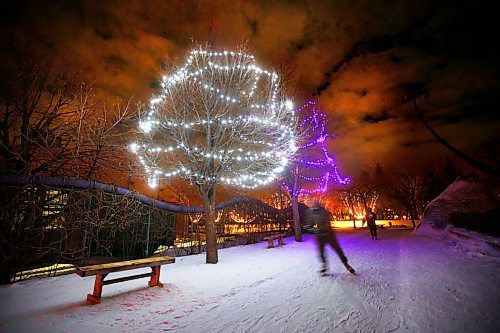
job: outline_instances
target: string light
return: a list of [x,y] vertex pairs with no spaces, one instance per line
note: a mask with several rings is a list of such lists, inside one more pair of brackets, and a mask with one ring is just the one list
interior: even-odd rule
[[[315,101],[309,101],[294,112],[297,114],[303,113],[308,109],[311,114],[300,123],[300,128],[307,128],[308,133],[313,133],[303,146],[298,147],[297,156],[294,161],[299,168],[297,173],[293,168],[291,171],[295,176],[309,183],[317,183],[317,186],[311,189],[303,188],[294,189],[293,196],[300,196],[309,195],[326,192],[331,180],[343,185],[349,183],[350,179],[341,177],[339,173],[333,157],[328,152],[326,145],[328,136],[326,132],[326,118],[325,114],[318,112]],[[310,159],[300,156],[308,156],[312,150],[320,154],[320,158]],[[317,174],[317,177],[303,175],[304,169],[310,174]],[[291,191],[291,189],[285,184],[281,184],[286,190]]]
[[[138,127],[143,135],[142,141],[132,143],[129,147],[130,151],[137,155],[140,162],[149,176],[149,184],[157,187],[159,178],[183,177],[196,182],[215,182],[219,180],[225,183],[246,188],[252,188],[272,182],[283,171],[298,148],[295,129],[296,119],[292,101],[282,97],[279,77],[276,73],[265,70],[257,65],[254,56],[240,52],[230,51],[214,52],[201,49],[197,49],[190,52],[184,64],[170,74],[162,77],[160,94],[150,99],[148,110],[138,123]],[[221,143],[222,150],[215,146],[203,143],[200,137],[208,133],[219,133],[221,138],[232,135],[237,137],[237,146],[227,146],[225,142]],[[192,99],[204,100],[204,110],[188,110],[184,106],[190,103]],[[205,167],[209,161],[218,165],[210,171]],[[236,85],[229,78],[242,79]],[[176,100],[180,95],[185,96],[183,101]],[[183,95],[187,91],[192,95]]]

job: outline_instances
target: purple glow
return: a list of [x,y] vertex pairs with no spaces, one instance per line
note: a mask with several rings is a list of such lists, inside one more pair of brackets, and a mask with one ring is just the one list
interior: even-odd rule
[[[328,135],[326,132],[326,115],[317,111],[316,102],[309,101],[295,111],[296,114],[307,111],[312,113],[299,124],[302,129],[307,129],[307,133],[311,133],[306,139],[307,143],[299,147],[298,152],[298,157],[294,160],[297,167],[295,170],[291,170],[293,175],[297,178],[309,182],[320,182],[314,189],[294,188],[292,192],[289,185],[283,184],[283,188],[290,192],[295,196],[301,196],[327,192],[330,179],[342,185],[349,183],[350,179],[341,177],[339,173],[333,157],[329,154],[326,146]],[[312,151],[319,154],[319,157],[313,158],[308,157]],[[315,176],[307,176],[303,173],[311,174]]]

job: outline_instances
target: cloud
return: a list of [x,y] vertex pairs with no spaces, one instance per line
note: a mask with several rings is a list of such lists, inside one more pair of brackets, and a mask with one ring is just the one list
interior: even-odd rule
[[154,94],[164,61],[175,62],[181,60],[194,41],[203,42],[209,40],[228,49],[245,38],[264,67],[274,70],[285,64],[292,72],[291,90],[296,92],[297,104],[313,97],[318,100],[321,110],[333,116],[332,132],[338,136],[331,144],[339,162],[351,173],[373,160],[397,161],[399,154],[432,155],[443,152],[430,138],[412,109],[408,87],[420,87],[418,102],[426,117],[439,133],[461,148],[472,149],[498,137],[498,110],[496,98],[498,90],[498,52],[491,47],[495,40],[493,15],[479,3],[458,3],[450,1],[428,2],[405,0],[389,4],[385,1],[266,1],[223,0],[149,1],[115,1],[19,1],[3,10],[3,28],[18,29],[53,46],[54,57],[71,54],[90,65],[98,89],[103,95],[125,98],[132,96],[144,101]]

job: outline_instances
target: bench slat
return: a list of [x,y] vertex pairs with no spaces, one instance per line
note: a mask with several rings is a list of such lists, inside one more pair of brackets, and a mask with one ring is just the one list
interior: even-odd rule
[[122,261],[103,264],[93,265],[80,267],[76,267],[75,273],[82,277],[95,275],[98,274],[107,274],[112,272],[116,272],[139,268],[156,266],[160,265],[169,264],[175,263],[175,257],[161,256],[163,257],[155,257],[132,260]]
[[285,236],[285,234],[277,234],[275,235],[271,235],[264,238],[263,239],[265,240],[274,239],[272,240],[280,238]]
[[105,285],[117,283],[131,280],[136,279],[147,277],[151,277],[152,275],[152,273],[143,273],[145,274],[140,274],[129,276],[118,278],[108,280],[104,280],[103,283],[103,285]]

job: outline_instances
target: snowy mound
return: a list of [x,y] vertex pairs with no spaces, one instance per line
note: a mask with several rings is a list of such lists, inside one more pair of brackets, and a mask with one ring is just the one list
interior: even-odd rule
[[474,231],[495,236],[500,236],[500,227],[498,219],[500,215],[500,210],[499,189],[491,185],[472,179],[459,178],[437,197],[429,203],[424,212],[423,217],[415,232],[418,234],[443,234],[448,233],[449,229],[457,228]]

